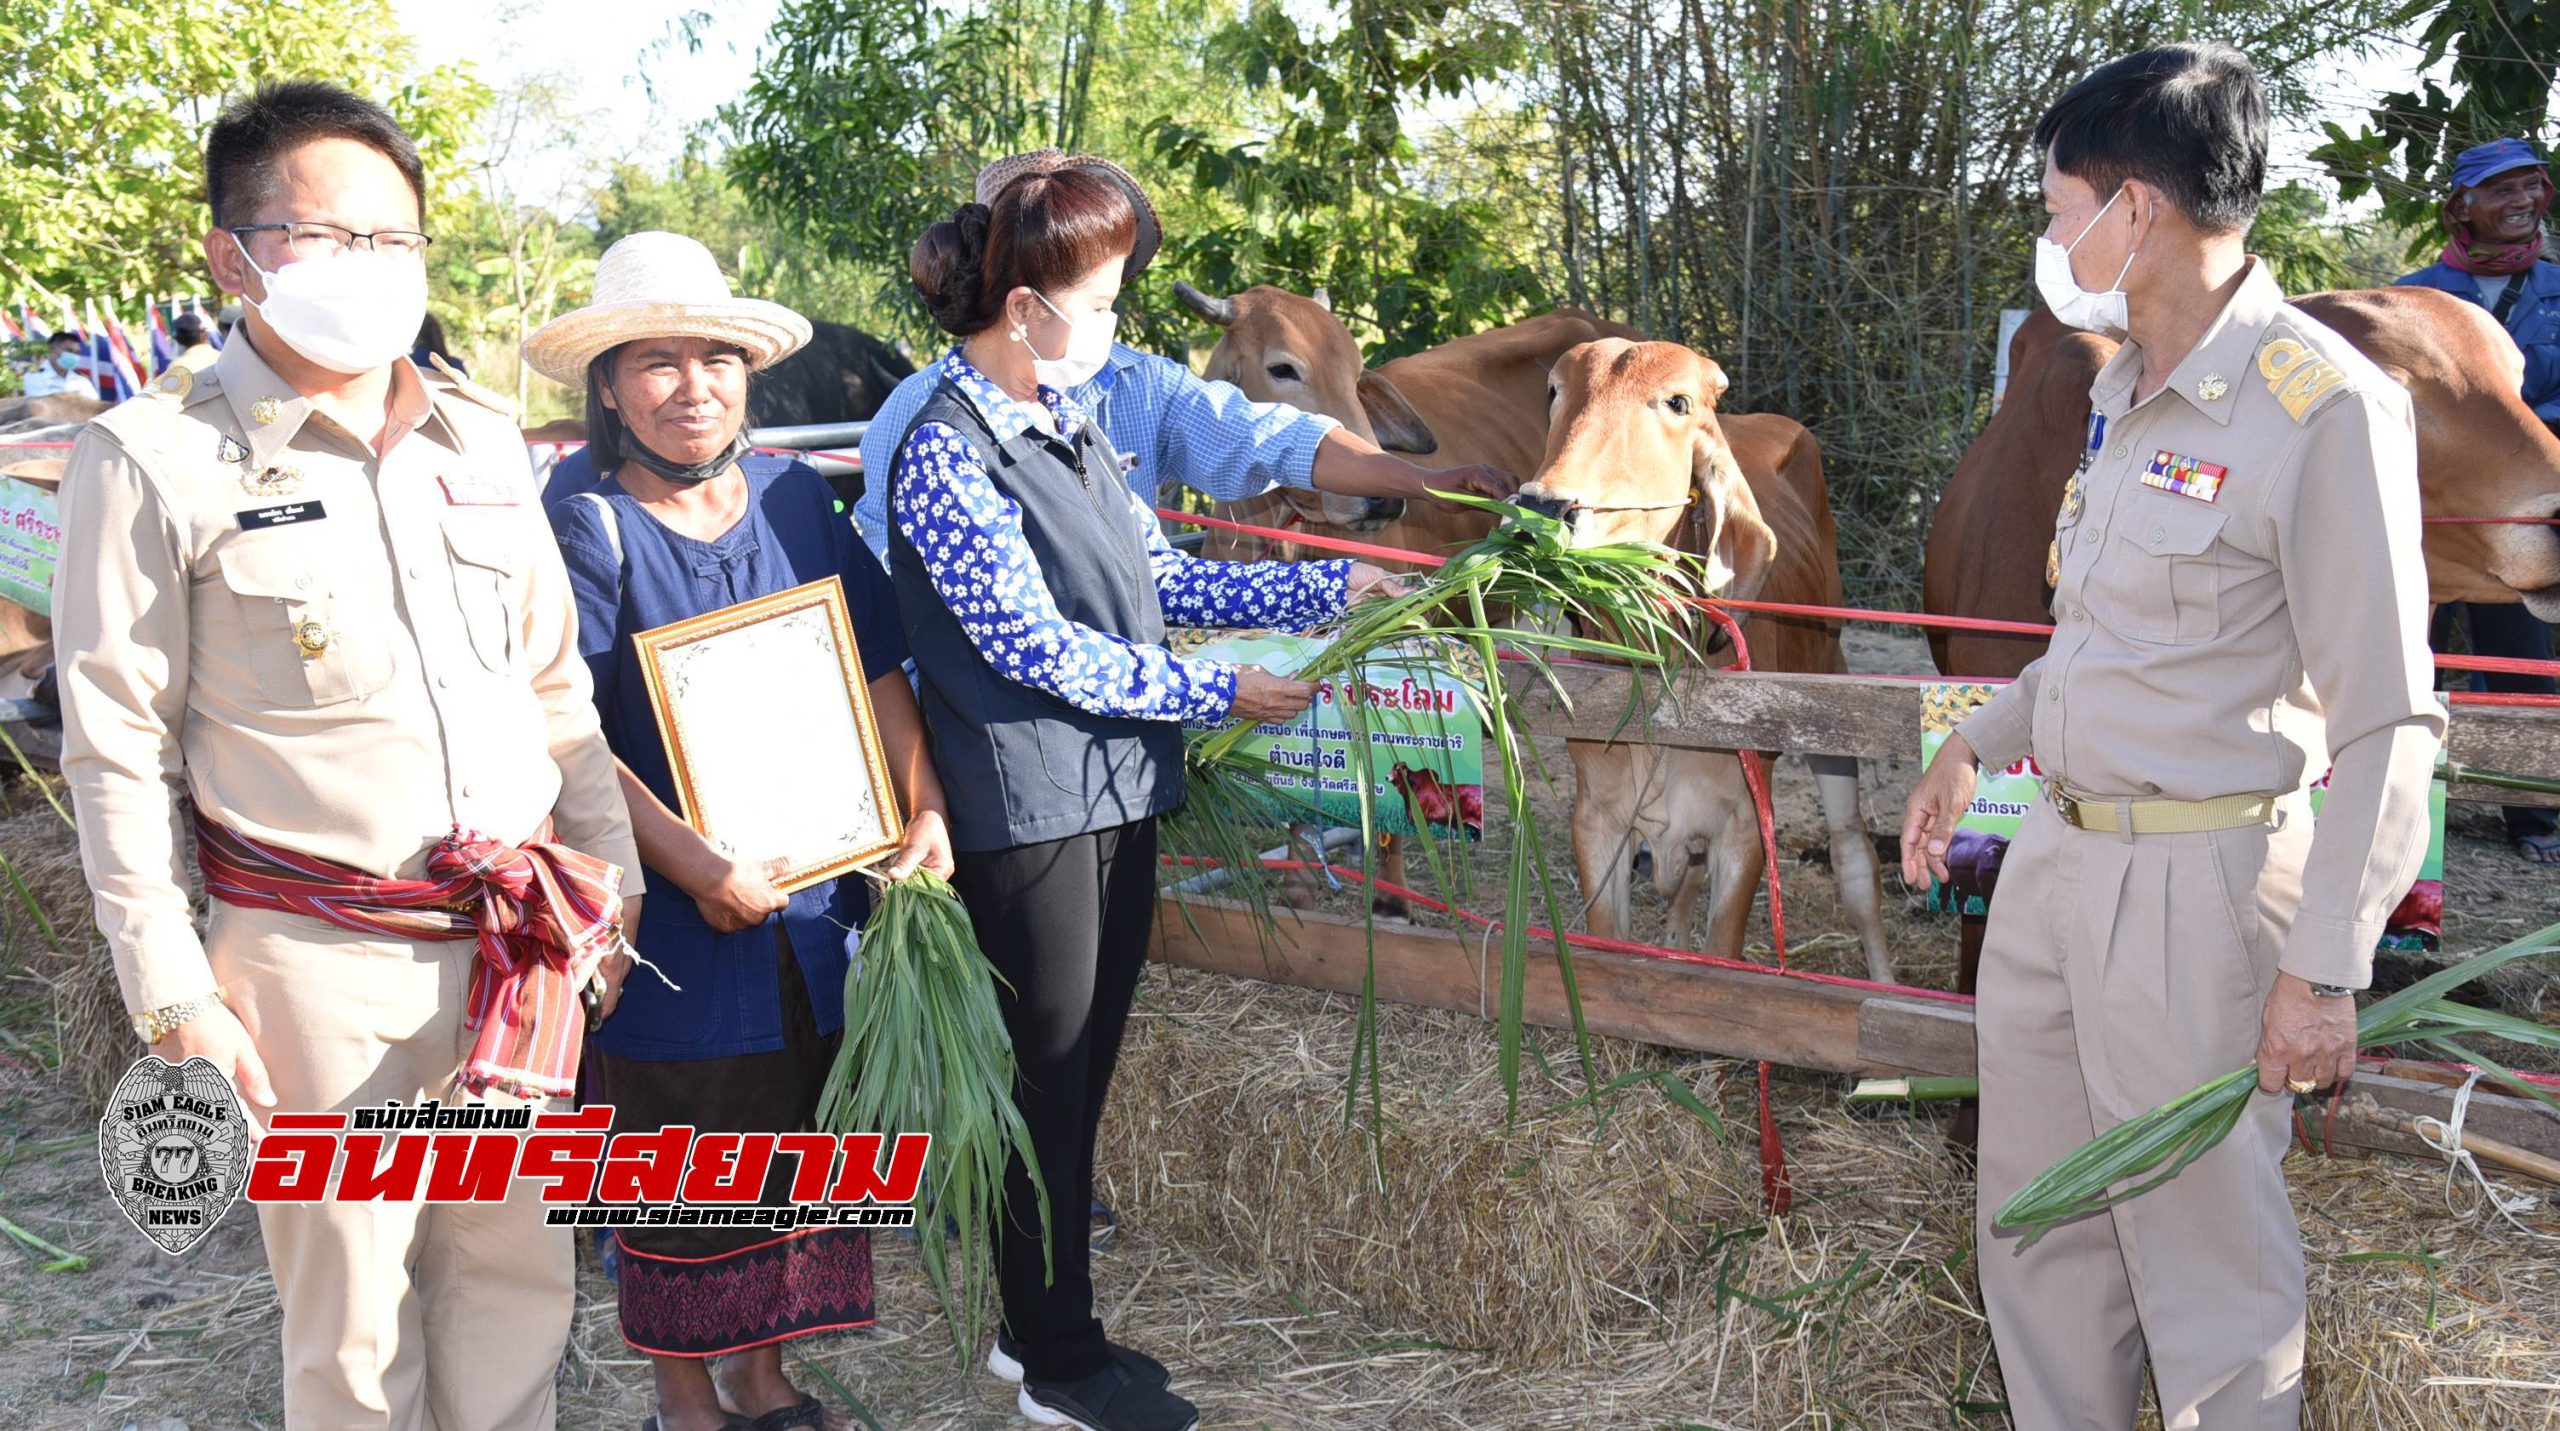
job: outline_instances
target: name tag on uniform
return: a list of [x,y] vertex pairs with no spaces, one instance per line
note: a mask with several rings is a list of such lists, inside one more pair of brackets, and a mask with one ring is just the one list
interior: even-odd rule
[[2193,457],[2158,449],[2140,480],[2143,485],[2209,503],[2214,502],[2227,472],[2226,467],[2201,461]]
[[516,506],[522,504],[522,494],[517,485],[505,480],[464,475],[438,477],[450,505],[465,506]]
[[286,526],[303,522],[320,520],[326,517],[324,506],[318,501],[289,503],[237,512],[236,517],[243,531]]

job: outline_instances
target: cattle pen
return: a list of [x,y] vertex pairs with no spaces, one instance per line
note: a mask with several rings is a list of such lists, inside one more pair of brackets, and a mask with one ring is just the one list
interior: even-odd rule
[[[1127,1224],[1101,1272],[1128,1328],[1206,1372],[1203,1402],[1257,1408],[1239,1423],[1290,1427],[2001,1425],[1998,1385],[1971,1280],[1970,1176],[1933,1119],[1853,1117],[1841,1108],[1839,1075],[1970,1072],[1970,1003],[1942,990],[1885,986],[1812,967],[1759,966],[1641,942],[1576,939],[1582,1007],[1600,1041],[1599,1076],[1630,1095],[1600,1113],[1568,1069],[1546,1074],[1512,1126],[1491,1083],[1487,954],[1464,917],[1375,924],[1341,907],[1284,911],[1271,926],[1229,901],[1170,892],[1102,1157],[1104,1194]],[[2294,1180],[2315,1255],[2310,1427],[2549,1428],[2554,1269],[2486,1213],[2457,1220],[2436,1205],[2437,1178],[2415,1162],[2296,1158]],[[1671,747],[1910,758],[1919,728],[1920,677],[1694,672],[1651,697],[1640,725],[1623,723],[1635,691],[1624,670],[1563,664],[1555,691],[1524,686],[1525,714],[1541,737],[1632,738]],[[944,1335],[907,1254],[884,1255],[882,1331],[817,1355],[888,1427],[1000,1425],[927,1351]],[[2449,1113],[2455,1092],[2439,1066],[2369,1065],[2335,1115],[2305,1121],[2313,1144],[2432,1157],[2409,1124]],[[2458,700],[2448,740],[2462,766],[2560,776],[2560,709]],[[581,1389],[564,1400],[564,1425],[617,1425],[644,1381],[613,1337],[609,1286],[590,1277],[572,1352]],[[1752,1097],[1749,1063],[1801,1070],[1777,1085],[1798,1208],[1770,1217],[1752,1144],[1686,1112],[1680,1094],[1715,1109]],[[1395,1069],[1379,1129],[1346,1119],[1347,1001],[1372,971]],[[2467,1136],[2541,1157],[2560,1157],[2554,1121],[2517,1099],[2479,1092],[2468,1100]],[[86,916],[76,862],[62,849],[38,875],[59,924]],[[145,1329],[273,1315],[248,1297],[151,1313]],[[1532,962],[1529,1021],[1554,1029],[1568,1022],[1553,963]],[[2456,782],[2454,800],[2560,804],[2560,800]],[[100,1035],[100,1059],[129,1051]]]

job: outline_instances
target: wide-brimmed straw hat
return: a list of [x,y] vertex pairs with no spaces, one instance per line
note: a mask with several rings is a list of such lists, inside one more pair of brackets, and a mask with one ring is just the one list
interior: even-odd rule
[[1098,156],[1068,154],[1054,147],[1001,158],[985,166],[976,178],[975,202],[992,207],[996,197],[1013,182],[1027,175],[1055,173],[1067,169],[1083,169],[1110,179],[1124,191],[1136,215],[1137,221],[1134,247],[1123,273],[1132,278],[1145,269],[1162,246],[1162,226],[1152,201],[1138,181],[1122,166]]
[[692,238],[668,232],[640,232],[621,238],[598,260],[591,303],[550,321],[524,341],[523,358],[534,370],[571,387],[583,386],[589,364],[611,348],[642,338],[680,336],[703,338],[734,344],[747,354],[750,370],[765,368],[805,346],[813,335],[809,321],[785,306],[762,300],[734,297],[710,250]]

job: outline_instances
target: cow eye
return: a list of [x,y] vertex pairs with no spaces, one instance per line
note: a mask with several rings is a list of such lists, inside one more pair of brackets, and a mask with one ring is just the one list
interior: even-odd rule
[[1673,394],[1666,399],[1666,405],[1674,415],[1687,416],[1692,411],[1692,400],[1685,394]]
[[1301,376],[1295,365],[1285,362],[1277,362],[1267,365],[1266,372],[1273,380],[1293,383],[1301,381]]

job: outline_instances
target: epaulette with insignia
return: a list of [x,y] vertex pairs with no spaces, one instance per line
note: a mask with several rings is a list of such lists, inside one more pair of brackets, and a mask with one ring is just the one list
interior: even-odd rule
[[455,393],[504,416],[512,423],[518,420],[517,408],[510,400],[471,380],[450,366],[440,354],[429,353],[427,362],[450,386]]
[[2266,342],[2258,352],[2257,367],[2269,391],[2297,424],[2303,423],[2324,401],[2347,386],[2347,375],[2296,337],[2275,337]]

